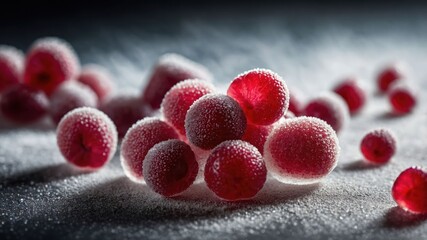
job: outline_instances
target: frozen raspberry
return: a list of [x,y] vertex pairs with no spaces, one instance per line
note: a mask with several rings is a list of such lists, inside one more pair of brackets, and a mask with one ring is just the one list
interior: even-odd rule
[[392,195],[397,204],[402,208],[408,211],[415,213],[427,213],[427,173],[418,167],[411,167],[402,172],[397,178],[394,183],[392,189]]
[[334,88],[334,92],[341,96],[343,98],[347,105],[350,113],[354,114],[358,112],[362,109],[365,104],[366,100],[366,95],[364,91],[359,85],[357,81],[351,78],[347,79],[346,79],[340,83]]
[[145,104],[141,101],[139,95],[128,92],[122,92],[112,96],[104,101],[100,106],[100,110],[107,114],[112,120],[116,126],[120,138],[124,137],[124,136],[130,127],[139,120],[151,114],[150,112]]
[[256,125],[249,123],[248,122],[246,129],[246,130],[242,138],[242,140],[247,142],[251,144],[257,148],[261,154],[263,154],[264,146],[266,140],[273,126],[272,125],[264,126],[260,125]]
[[367,160],[374,163],[381,164],[388,162],[395,153],[396,149],[396,139],[393,133],[388,130],[384,129],[378,129],[369,132],[365,135],[361,142],[360,147],[362,153]]
[[103,113],[97,109],[86,107],[81,107],[73,110],[65,115],[58,124],[57,131],[57,143],[60,150],[65,159],[72,164],[80,168],[95,170],[100,168],[106,164],[113,156],[116,150],[117,144],[117,133],[114,125],[110,119]]
[[32,46],[26,57],[26,64],[24,72],[24,82],[28,85],[43,91],[49,96],[62,82],[73,79],[77,76],[80,67],[78,59],[74,51],[68,43],[60,39],[54,38],[43,38],[36,41]]
[[300,95],[295,93],[295,91],[290,91],[289,94],[290,97],[289,102],[289,107],[287,112],[291,111],[295,116],[299,116],[302,112],[304,107],[300,97],[299,97]]
[[148,83],[143,92],[143,100],[149,104],[154,109],[158,109],[166,93],[178,82],[188,79],[194,79],[211,80],[212,77],[209,71],[203,66],[177,54],[166,54],[161,56],[157,64],[156,64],[150,77]]
[[304,110],[304,115],[319,118],[327,122],[337,133],[344,128],[349,120],[349,114],[348,109],[343,99],[334,93],[327,93],[329,94],[324,94],[320,96],[309,101]]
[[377,83],[379,91],[383,93],[387,92],[390,87],[394,82],[402,80],[404,77],[402,66],[398,64],[391,64],[387,66],[378,74],[377,81]]
[[143,162],[147,152],[156,144],[171,139],[178,139],[179,137],[173,127],[157,118],[149,117],[141,120],[134,124],[127,132],[122,142],[121,149],[121,163],[125,173],[130,179],[136,182],[143,182]]
[[395,83],[390,88],[388,94],[388,98],[394,112],[398,114],[405,114],[411,112],[416,105],[417,103],[417,99],[415,94],[414,91],[405,84],[401,83]]
[[50,98],[50,107],[49,111],[52,121],[56,124],[58,124],[62,117],[67,113],[72,110],[76,108],[83,107],[90,107],[97,108],[97,98],[94,92],[88,87],[78,82],[74,81],[69,81],[60,85],[52,94]]
[[8,87],[2,94],[0,101],[0,108],[3,116],[7,119],[13,122],[20,124],[25,124],[32,123],[42,118],[47,112],[49,106],[49,102],[47,98],[43,92],[21,84]]
[[263,158],[257,149],[249,143],[239,140],[233,140],[231,141],[226,141],[215,147],[207,161],[204,174],[206,183],[209,189],[215,193],[220,198],[229,201],[243,200],[253,198],[262,188],[266,180],[267,170]]
[[203,149],[211,149],[223,141],[230,140],[241,139],[246,129],[246,119],[244,114],[238,103],[228,96],[220,94],[208,94],[195,101],[188,111],[186,116],[185,123],[186,134],[189,141],[195,145]]
[[308,184],[317,182],[329,174],[336,166],[340,149],[338,139],[334,130],[325,122],[317,118],[309,117],[297,117],[284,121],[275,127],[269,136],[264,147],[264,155],[267,166],[269,170],[279,181],[292,184]]
[[237,76],[232,82],[227,90],[227,94],[239,103],[247,118],[248,122],[259,125],[269,125],[277,121],[284,115],[288,108],[289,104],[289,92],[285,83],[281,77],[269,70],[263,69],[254,69]]
[[94,91],[98,98],[99,102],[101,102],[107,98],[113,91],[115,87],[110,74],[108,70],[102,66],[95,64],[88,64],[83,67],[77,79],[80,82],[90,87]]
[[13,47],[2,45],[0,45],[0,93],[10,86],[22,82],[21,78],[22,78],[23,67],[24,63],[24,58],[23,53],[19,50]]
[[179,140],[174,139],[172,140],[164,141],[153,146],[148,152],[143,162],[143,175],[146,183],[152,190],[164,196],[169,197],[177,195],[189,188],[194,181],[198,172],[198,164],[195,158],[195,156],[189,145]]
[[191,105],[198,99],[203,96],[210,93],[214,93],[214,87],[209,83],[204,81],[198,80],[187,80],[180,82],[170,89],[163,99],[161,106],[161,110],[165,118],[170,124],[176,128],[181,135],[185,136],[185,120],[186,114]]

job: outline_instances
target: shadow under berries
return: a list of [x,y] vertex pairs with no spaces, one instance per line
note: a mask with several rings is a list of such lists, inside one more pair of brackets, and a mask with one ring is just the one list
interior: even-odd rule
[[416,214],[406,211],[399,207],[396,206],[389,209],[384,216],[383,227],[387,228],[391,228],[400,229],[410,227],[414,227],[426,222],[427,218],[427,214]]
[[379,168],[385,165],[375,164],[368,162],[367,161],[363,159],[361,159],[348,163],[343,164],[342,169],[346,171],[361,171]]

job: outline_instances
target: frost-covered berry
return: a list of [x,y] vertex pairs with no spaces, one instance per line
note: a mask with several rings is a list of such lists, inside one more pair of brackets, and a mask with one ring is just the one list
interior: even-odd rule
[[170,140],[164,141],[153,146],[148,152],[143,162],[143,174],[146,184],[154,191],[164,196],[169,197],[177,195],[189,188],[194,181],[198,172],[198,165],[193,152],[189,145],[177,139]]
[[107,114],[112,120],[116,126],[120,138],[124,137],[124,136],[130,127],[139,120],[151,114],[145,103],[143,103],[138,95],[128,92],[120,92],[110,97],[100,104],[100,110]]
[[304,115],[306,116],[315,117],[323,120],[329,124],[337,132],[341,131],[347,124],[349,120],[349,112],[347,107],[343,99],[334,93],[326,93],[309,101],[304,110]]
[[47,98],[43,92],[21,84],[9,86],[2,94],[0,101],[0,109],[4,117],[10,121],[16,123],[21,124],[25,124],[32,123],[40,119],[46,115],[49,106],[49,102]]
[[380,71],[377,77],[377,86],[380,92],[385,93],[387,92],[392,84],[405,78],[405,75],[402,66],[398,64],[390,64]]
[[193,80],[185,80],[177,84],[171,88],[165,96],[162,102],[161,107],[161,111],[167,122],[174,126],[181,135],[185,136],[185,120],[186,114],[191,105],[198,99],[203,96],[207,94],[215,92],[213,85],[208,82],[199,80],[191,79]]
[[57,125],[61,119],[65,114],[74,109],[81,107],[89,107],[96,108],[98,100],[94,92],[88,87],[75,81],[67,81],[59,86],[52,94],[50,98],[50,104],[49,113],[52,120]]
[[178,139],[179,137],[174,128],[165,122],[157,118],[151,117],[146,117],[133,125],[128,131],[123,139],[121,147],[121,163],[127,177],[136,182],[141,182],[144,180],[143,175],[143,162],[148,151],[156,144],[170,139]]
[[4,91],[4,90],[12,85],[18,84],[18,83],[22,82],[22,75],[24,63],[24,57],[23,53],[19,50],[15,48],[10,46],[0,45],[0,93]]
[[225,141],[214,148],[206,163],[204,174],[206,183],[209,189],[215,193],[220,198],[229,201],[243,200],[253,198],[262,188],[266,180],[267,170],[263,159],[257,148],[248,143],[240,140],[233,140],[231,141]]
[[365,158],[369,161],[374,163],[381,164],[388,162],[395,153],[396,151],[396,139],[394,135],[390,130],[384,129],[378,129],[370,131],[366,134],[362,140],[360,145],[360,149]]
[[388,95],[389,102],[394,112],[398,114],[406,114],[412,111],[415,106],[416,106],[417,102],[417,98],[415,92],[407,85],[403,83],[399,82],[394,84],[389,88]]
[[410,167],[402,172],[397,178],[394,183],[392,189],[392,196],[398,205],[405,210],[409,211],[413,213],[427,213],[427,172],[418,167]]
[[365,104],[366,100],[366,96],[365,92],[358,83],[355,79],[349,78],[341,82],[336,86],[335,87],[333,91],[342,97],[346,103],[351,114],[354,114],[358,112],[362,109]]
[[257,148],[262,155],[264,150],[264,145],[268,136],[271,131],[273,127],[273,125],[264,126],[260,125],[256,125],[248,123],[244,134],[242,138],[242,140],[247,142],[251,144]]
[[289,107],[287,113],[290,111],[291,112],[296,116],[299,116],[302,112],[304,108],[303,103],[299,94],[298,94],[294,91],[290,91],[289,94],[290,97],[289,102]]
[[245,115],[237,102],[227,95],[219,94],[209,94],[200,98],[192,104],[187,113],[185,121],[185,129],[188,140],[195,145],[203,149],[211,149],[223,141],[230,140],[241,139],[245,131],[247,125]]
[[26,60],[24,74],[24,82],[28,85],[43,91],[49,96],[62,82],[75,78],[79,71],[80,67],[78,59],[76,54],[72,48],[68,43],[61,39],[48,37],[37,40],[32,46],[27,55]]
[[309,117],[296,117],[282,122],[275,127],[267,139],[264,148],[264,156],[268,170],[270,171],[275,178],[282,182],[293,184],[308,184],[318,182],[332,171],[337,164],[340,149],[338,139],[334,130],[324,121],[317,118]]
[[116,150],[117,144],[117,133],[114,125],[110,119],[103,113],[97,109],[86,107],[82,107],[73,110],[65,115],[58,124],[57,131],[57,144],[64,158],[70,163],[80,168],[95,170],[100,168],[106,164],[113,156]]
[[280,76],[270,70],[262,69],[255,69],[246,72],[236,77],[232,82],[227,90],[227,94],[239,103],[246,116],[248,122],[259,125],[269,125],[279,120],[284,115],[288,108],[289,104],[289,94],[288,87]]
[[91,88],[96,94],[99,101],[100,102],[104,101],[114,90],[115,86],[112,80],[110,72],[104,67],[100,65],[94,64],[88,64],[83,67],[78,77],[77,76],[77,81],[81,82]]
[[181,81],[188,79],[201,79],[210,81],[212,77],[211,73],[203,66],[195,62],[180,55],[169,53],[171,54],[166,54],[160,57],[159,60],[153,69],[147,85],[143,91],[142,99],[154,109],[158,109],[166,93],[176,84]]

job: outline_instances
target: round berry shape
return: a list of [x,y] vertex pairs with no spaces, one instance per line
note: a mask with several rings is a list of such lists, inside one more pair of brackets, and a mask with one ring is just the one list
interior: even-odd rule
[[0,93],[10,86],[17,84],[21,82],[22,75],[24,63],[24,57],[23,53],[19,50],[15,48],[10,46],[0,45]]
[[390,64],[380,71],[380,72],[377,77],[377,85],[380,92],[385,93],[387,92],[392,84],[403,79],[404,77],[403,69],[402,69],[401,65],[397,64]]
[[333,91],[342,97],[347,105],[348,109],[351,114],[354,114],[358,112],[362,109],[365,104],[366,100],[366,96],[365,91],[361,88],[356,80],[350,78],[343,81],[336,86]]
[[226,141],[216,146],[209,157],[208,157],[204,173],[206,183],[209,189],[213,192],[220,198],[229,201],[233,201],[249,199],[253,198],[262,188],[266,180],[267,170],[263,159],[257,148],[248,143],[240,140],[233,140],[231,141]]
[[366,160],[367,160],[373,163],[379,164],[383,164],[388,162],[395,153],[396,149],[396,139],[394,135],[390,130],[384,129],[377,129],[367,133],[362,140],[360,145],[360,149]]
[[157,193],[167,197],[175,196],[188,189],[195,180],[198,172],[198,164],[195,158],[195,156],[190,146],[179,140],[173,139],[171,140],[161,142],[153,146],[148,152],[143,162],[143,175],[146,183],[151,189]]
[[52,94],[50,98],[50,104],[49,113],[52,120],[57,125],[61,119],[65,114],[74,109],[81,107],[88,107],[97,108],[97,98],[94,92],[88,87],[75,81],[67,81],[59,86]]
[[334,93],[328,93],[320,96],[309,101],[304,110],[304,115],[306,116],[315,117],[323,120],[327,122],[337,133],[344,128],[349,120],[349,112],[347,107],[343,99]]
[[24,82],[28,85],[43,91],[49,96],[62,82],[73,79],[77,76],[80,67],[78,59],[76,54],[69,44],[63,40],[56,38],[52,38],[43,38],[38,40],[33,44],[26,57],[26,64],[24,72]]
[[20,124],[25,124],[32,123],[42,118],[47,113],[49,105],[49,101],[43,92],[21,84],[8,87],[2,94],[0,101],[0,109],[4,117],[12,122]]
[[222,94],[209,94],[200,98],[192,104],[187,113],[185,121],[185,125],[186,135],[189,141],[198,147],[206,150],[213,148],[223,141],[241,139],[245,131],[247,125],[245,115],[237,102],[230,97]]
[[157,118],[151,117],[146,117],[133,125],[128,131],[123,139],[121,147],[121,163],[127,177],[136,182],[143,182],[143,162],[148,151],[156,144],[170,139],[178,139],[179,137],[173,127]]
[[406,114],[411,112],[416,105],[417,103],[417,98],[413,90],[410,88],[405,84],[403,84],[397,83],[392,85],[388,93],[388,98],[394,112],[398,114]]
[[86,85],[92,89],[96,94],[99,101],[100,102],[104,101],[113,91],[115,87],[110,74],[108,70],[101,65],[93,64],[84,65],[77,79],[78,81]]
[[247,142],[251,144],[257,148],[262,155],[264,150],[264,145],[268,136],[271,131],[273,127],[272,125],[264,126],[260,125],[256,125],[249,123],[248,123],[244,134],[242,138],[242,140]]
[[295,93],[295,91],[290,91],[289,94],[290,98],[289,101],[289,107],[287,113],[292,112],[295,116],[299,116],[302,112],[304,107],[299,94]]
[[337,136],[334,130],[324,121],[317,118],[309,117],[296,117],[282,122],[275,127],[267,139],[264,148],[264,155],[267,167],[274,177],[283,182],[293,184],[308,184],[318,182],[332,171],[337,164],[340,149]]
[[404,209],[413,213],[427,213],[427,173],[418,167],[412,167],[405,170],[398,176],[393,185],[392,190],[392,197],[400,207]]
[[154,68],[148,81],[148,84],[143,91],[142,99],[154,109],[159,109],[165,94],[176,84],[181,81],[188,79],[201,79],[210,81],[212,77],[211,73],[203,66],[195,62],[180,55],[171,53],[161,56]]
[[192,79],[194,80],[185,80],[177,84],[171,88],[165,96],[162,102],[161,107],[161,111],[167,122],[174,126],[181,135],[185,136],[185,120],[186,114],[191,105],[198,99],[203,96],[207,94],[215,92],[213,85],[208,82],[199,80]]
[[116,126],[119,136],[119,138],[123,138],[126,133],[131,126],[139,120],[151,114],[150,112],[145,104],[141,100],[137,94],[133,94],[129,92],[122,92],[112,96],[101,103],[100,110],[107,114],[112,120]]
[[227,94],[239,103],[247,118],[248,122],[258,125],[269,125],[277,121],[284,115],[288,108],[289,104],[289,94],[288,87],[280,76],[270,70],[262,69],[254,69],[237,76],[232,82],[227,90]]
[[57,129],[57,144],[64,158],[70,163],[80,168],[92,170],[97,170],[106,164],[113,156],[116,150],[117,144],[117,133],[114,125],[110,119],[103,113],[96,109],[87,107],[83,107],[72,110],[63,117],[59,123]]

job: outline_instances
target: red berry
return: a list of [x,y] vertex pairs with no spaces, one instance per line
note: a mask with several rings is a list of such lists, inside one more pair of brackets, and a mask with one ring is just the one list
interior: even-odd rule
[[8,46],[0,45],[0,93],[10,86],[21,82],[22,75],[24,62],[24,58],[23,53],[19,50],[13,47]]
[[121,149],[121,163],[125,173],[130,179],[136,182],[143,182],[143,162],[147,153],[155,144],[171,139],[178,139],[178,135],[173,127],[157,118],[149,117],[141,120],[134,124],[127,132],[122,142]]
[[36,41],[31,48],[27,55],[24,76],[24,82],[28,85],[43,91],[49,96],[62,82],[73,79],[77,76],[80,67],[78,59],[74,51],[68,43],[60,39],[54,38],[43,38]]
[[158,62],[154,68],[150,78],[149,79],[148,84],[143,92],[143,100],[149,104],[154,109],[158,109],[166,93],[178,82],[188,79],[196,79],[211,80],[212,78],[211,74],[205,67],[182,56],[177,54],[166,54],[161,56]]
[[289,94],[290,94],[289,103],[289,107],[287,113],[290,111],[291,112],[296,116],[298,116],[302,113],[304,106],[303,108],[303,104],[301,100],[301,99],[298,94],[297,95],[294,91],[290,91]]
[[185,120],[186,114],[191,105],[198,99],[203,96],[210,93],[214,93],[214,87],[209,83],[205,81],[197,80],[186,80],[181,82],[180,82],[170,89],[163,99],[161,106],[161,110],[167,122],[174,126],[181,135],[185,136]]
[[269,136],[265,144],[264,151],[264,155],[267,166],[272,175],[282,182],[294,184],[307,184],[317,182],[329,174],[336,166],[340,149],[337,136],[334,130],[325,122],[317,118],[309,117],[298,117],[296,118],[288,119],[277,125]]
[[244,134],[242,138],[242,140],[247,142],[251,144],[257,148],[261,154],[263,154],[264,146],[264,145],[269,134],[272,129],[273,126],[271,125],[268,126],[256,125],[248,123]]
[[148,186],[154,191],[164,196],[169,197],[177,195],[190,187],[194,181],[198,172],[198,164],[195,158],[195,156],[189,145],[179,140],[174,139],[161,142],[153,146],[148,152],[143,162],[143,172],[144,178]]
[[220,143],[227,140],[241,139],[246,129],[246,119],[244,114],[238,103],[228,96],[220,94],[209,94],[200,98],[191,106],[186,115],[185,124],[186,134],[190,142],[203,149],[211,149]]
[[392,189],[392,195],[397,204],[402,208],[408,211],[415,213],[427,213],[427,173],[418,167],[411,167],[402,172],[397,178],[394,183]]
[[72,164],[80,168],[95,170],[100,168],[106,164],[113,156],[116,150],[117,144],[117,133],[113,123],[106,115],[97,109],[86,107],[82,107],[73,110],[65,115],[58,124],[57,131],[57,143],[60,150],[65,159]]
[[88,86],[94,91],[98,99],[100,103],[107,98],[113,91],[115,87],[109,72],[107,69],[102,66],[95,64],[88,64],[83,67],[77,79],[80,82]]
[[277,121],[284,115],[288,108],[289,104],[289,92],[285,83],[281,77],[269,70],[263,69],[254,69],[237,76],[232,82],[227,90],[227,94],[239,103],[247,118],[248,122],[259,125],[269,125]]
[[304,115],[319,118],[327,122],[337,133],[344,128],[348,121],[349,115],[348,109],[343,99],[334,93],[329,93],[313,99],[307,104],[304,110]]
[[415,95],[414,91],[405,84],[396,83],[391,86],[388,93],[388,98],[394,112],[398,114],[405,114],[411,112],[416,105],[417,103],[417,99]]
[[229,201],[235,201],[253,198],[262,188],[266,180],[267,171],[265,164],[261,155],[257,149],[249,143],[239,140],[233,140],[231,141],[226,141],[217,146],[212,152],[207,161],[204,174],[206,183],[209,189],[215,193],[220,198]]
[[107,114],[112,120],[116,127],[120,138],[124,137],[124,136],[130,127],[139,120],[151,114],[147,107],[140,99],[138,95],[127,92],[122,92],[112,96],[104,101],[100,106],[100,110]]
[[368,132],[362,140],[360,146],[361,151],[367,160],[374,163],[381,164],[388,162],[395,153],[396,149],[396,139],[392,133],[388,130],[384,129],[379,129]]
[[0,99],[0,108],[3,115],[6,119],[19,124],[25,124],[32,123],[42,118],[47,112],[49,106],[49,102],[46,96],[42,92],[27,86],[21,84],[11,86],[4,91]]
[[347,105],[350,113],[354,114],[358,112],[362,109],[365,104],[366,99],[366,95],[363,89],[361,88],[356,80],[350,78],[345,80],[340,83],[334,88],[334,92],[341,96],[343,98]]
[[55,124],[58,124],[62,117],[67,113],[72,110],[76,108],[83,107],[90,107],[97,108],[97,98],[95,94],[91,89],[86,86],[75,81],[69,81],[60,85],[52,94],[50,98],[50,107],[49,112],[51,118]]
[[401,66],[397,64],[389,64],[391,65],[385,67],[378,75],[377,79],[377,83],[379,91],[383,93],[387,92],[390,87],[394,82],[402,80],[403,77],[404,79],[404,75],[403,70]]

